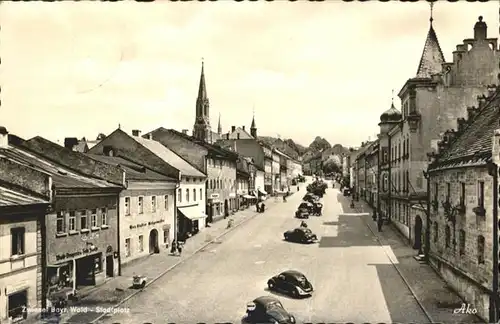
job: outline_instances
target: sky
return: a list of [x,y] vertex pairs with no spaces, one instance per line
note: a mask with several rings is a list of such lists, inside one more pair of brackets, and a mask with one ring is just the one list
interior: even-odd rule
[[[98,133],[109,134],[120,125],[123,130],[139,129],[144,133],[160,127],[193,130],[202,57],[205,63],[205,75],[210,105],[211,127],[216,131],[219,113],[224,133],[234,126],[250,126],[254,111],[259,135],[287,137],[307,147],[317,135],[326,138],[332,145],[359,146],[362,141],[375,138],[380,114],[391,106],[392,90],[397,94],[407,80],[415,76],[429,26],[430,7],[428,3],[374,2],[347,3],[333,0],[322,2],[238,2],[230,1],[208,2],[179,2],[157,1],[153,3],[119,2],[2,2],[0,6],[0,77],[1,91],[0,124],[14,134],[27,139],[38,135],[62,143],[65,137],[95,139]],[[439,1],[433,8],[434,26],[447,62],[452,59],[452,50],[466,38],[472,38],[474,25],[481,14],[488,25],[488,37],[499,37],[499,2],[479,3],[451,3]],[[401,101],[396,97],[394,101],[398,109]]]

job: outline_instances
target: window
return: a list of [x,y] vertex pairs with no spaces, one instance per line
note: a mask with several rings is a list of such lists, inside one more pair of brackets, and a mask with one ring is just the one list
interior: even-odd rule
[[484,254],[485,243],[485,239],[484,237],[480,235],[477,240],[477,254],[478,264],[483,264],[485,263]]
[[69,214],[69,231],[75,231],[76,229],[76,218],[75,211],[70,211]]
[[448,224],[445,229],[445,245],[448,249],[450,246],[451,236],[451,232],[450,227]]
[[418,189],[422,189],[423,187],[423,177],[420,175],[418,175],[416,181],[416,185]]
[[80,214],[80,229],[83,230],[88,229],[88,225],[87,212],[85,211],[81,211]]
[[196,189],[191,190],[193,191],[193,201],[196,201],[197,200],[196,193]]
[[139,237],[138,244],[138,248],[139,252],[143,252],[144,250],[144,246],[143,235],[140,235]]
[[97,209],[93,209],[92,211],[91,209],[91,227],[94,228],[98,226],[97,221]]
[[446,202],[450,202],[451,186],[450,182],[449,184],[448,182],[446,185]]
[[125,215],[130,215],[130,197],[125,197]]
[[94,272],[97,273],[101,273],[102,271],[102,260],[100,255],[96,257],[95,258],[95,268]]
[[200,200],[203,200],[203,191],[201,187],[199,190]]
[[141,214],[144,212],[144,197],[138,197],[138,213]]
[[464,255],[465,253],[465,232],[464,230],[460,230],[459,233],[459,253],[460,255]]
[[484,208],[484,181],[479,181],[478,184],[478,207]]
[[436,183],[438,182],[434,183],[434,201],[436,201],[437,203],[438,199],[438,183]]
[[11,255],[13,256],[17,256],[25,254],[25,249],[24,245],[25,241],[25,228],[23,227],[20,227],[16,228],[11,228],[11,237],[12,241],[11,250]]
[[102,226],[106,226],[108,225],[107,218],[107,209],[105,208],[101,208],[101,222]]
[[130,238],[126,238],[128,239],[125,239],[125,257],[129,257],[131,254],[131,242]]
[[66,231],[65,216],[66,216],[64,211],[59,211],[57,214],[56,227],[57,233],[63,233]]
[[156,212],[157,203],[156,196],[152,196],[151,199],[151,210],[152,212]]
[[434,231],[434,241],[435,243],[438,242],[438,223],[436,222],[435,221],[433,225]]
[[461,183],[460,186],[461,184],[460,197],[460,206],[465,206],[465,183]]
[[190,199],[189,193],[189,189],[187,189],[185,190],[186,196],[186,202],[189,202],[189,197]]
[[407,138],[406,141],[407,156],[409,157],[410,147],[409,138]]
[[178,198],[178,202],[182,202],[182,190],[180,189],[178,189],[178,193],[177,194]]
[[163,232],[164,234],[163,239],[164,237],[163,243],[165,244],[169,244],[170,231],[168,230],[164,230]]
[[169,210],[168,201],[169,203],[168,199],[168,195],[165,195],[164,198],[164,208],[165,210]]

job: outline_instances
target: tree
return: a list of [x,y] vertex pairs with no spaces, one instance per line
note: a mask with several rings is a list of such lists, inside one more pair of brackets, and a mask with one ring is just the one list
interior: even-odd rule
[[102,133],[99,133],[96,139],[98,141],[100,141],[106,138],[106,135]]
[[339,165],[335,160],[336,159],[329,159],[323,163],[323,171],[325,174],[336,173],[341,172],[341,169]]

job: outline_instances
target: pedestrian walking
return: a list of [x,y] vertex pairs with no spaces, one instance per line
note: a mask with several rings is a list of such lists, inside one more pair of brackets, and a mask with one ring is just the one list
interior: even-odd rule
[[377,224],[378,232],[382,232],[383,220],[381,216],[380,214],[377,220]]
[[179,256],[181,256],[183,247],[182,245],[184,245],[180,242],[178,242],[177,245],[177,249]]
[[170,251],[172,255],[176,255],[177,249],[177,241],[174,240],[172,243],[171,247],[171,251]]

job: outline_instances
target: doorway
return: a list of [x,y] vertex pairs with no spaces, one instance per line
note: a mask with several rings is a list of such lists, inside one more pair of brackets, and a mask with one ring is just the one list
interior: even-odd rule
[[419,254],[421,252],[422,244],[422,220],[420,216],[418,214],[415,219],[414,234],[414,244],[413,249],[418,250],[419,250]]
[[224,215],[225,217],[229,216],[229,203],[227,199],[225,199],[224,204]]
[[155,253],[159,253],[159,252],[158,231],[156,229],[152,229],[150,232],[149,239],[149,253],[151,254]]
[[18,319],[22,318],[26,319],[27,314],[26,307],[28,307],[27,300],[27,290],[23,290],[15,293],[8,296],[8,317],[12,317],[12,319]]
[[113,255],[110,255],[106,256],[106,276],[109,277],[113,277],[114,275],[114,260]]

